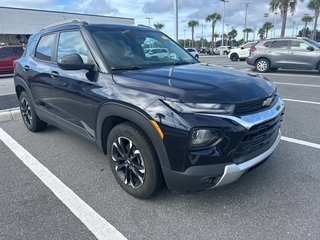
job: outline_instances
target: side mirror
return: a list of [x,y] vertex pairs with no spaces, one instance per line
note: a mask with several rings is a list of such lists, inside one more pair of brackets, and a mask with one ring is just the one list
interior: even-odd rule
[[244,48],[245,47],[241,47],[242,51]]
[[314,51],[314,47],[310,46],[309,47],[308,45],[307,50],[311,51]]
[[57,60],[57,63],[60,68],[64,70],[77,70],[84,69],[91,70],[93,69],[95,65],[93,64],[84,64],[82,59],[80,55],[78,54],[70,54],[62,57]]

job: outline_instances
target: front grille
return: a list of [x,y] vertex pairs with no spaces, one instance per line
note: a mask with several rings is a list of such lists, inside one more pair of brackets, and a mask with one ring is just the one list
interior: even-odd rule
[[276,94],[274,94],[270,96],[269,97],[252,101],[241,103],[236,104],[234,113],[237,114],[243,114],[256,111],[261,109],[265,109],[267,107],[263,106],[264,101],[266,101],[266,99],[271,97],[273,100],[271,104],[277,99]]
[[278,135],[279,129],[280,128],[283,116],[283,113],[273,119],[268,121],[254,126],[249,129],[247,133],[244,137],[239,145],[233,155],[234,161],[237,164],[239,164],[249,160],[261,154],[266,151],[272,146],[276,139]]

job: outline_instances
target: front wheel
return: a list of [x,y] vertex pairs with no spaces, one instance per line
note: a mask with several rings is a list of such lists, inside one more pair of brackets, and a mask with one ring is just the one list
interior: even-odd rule
[[230,57],[231,61],[238,61],[238,55],[236,53],[233,53],[233,55],[232,53]]
[[257,71],[263,73],[268,71],[270,67],[269,61],[267,59],[263,58],[261,59],[260,59],[256,62],[255,67]]
[[128,122],[124,122],[114,127],[111,131],[108,138],[107,145],[108,154],[110,166],[117,181],[124,190],[135,197],[143,199],[147,198],[159,190],[163,182],[159,161],[152,144],[148,137],[140,128],[133,124]]
[[29,130],[33,132],[37,132],[45,129],[47,125],[47,123],[39,119],[39,118],[36,113],[28,95],[24,90],[20,95],[19,98],[20,106],[20,110],[23,121],[25,125]]

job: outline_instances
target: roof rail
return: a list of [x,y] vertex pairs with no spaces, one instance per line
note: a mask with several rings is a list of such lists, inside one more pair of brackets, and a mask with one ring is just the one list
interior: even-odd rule
[[54,23],[46,26],[41,29],[42,30],[44,30],[52,27],[66,24],[71,23],[80,23],[87,24],[87,22],[85,21],[81,21],[77,19],[70,19],[66,20]]
[[149,28],[154,29],[151,27],[146,25],[140,24],[137,25],[137,26]]

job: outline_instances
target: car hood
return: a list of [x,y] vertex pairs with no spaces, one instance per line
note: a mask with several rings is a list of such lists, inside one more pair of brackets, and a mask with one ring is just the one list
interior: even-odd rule
[[150,69],[133,70],[121,72],[114,75],[114,81],[118,84],[141,91],[148,92],[159,95],[169,99],[178,99],[184,102],[224,102],[233,103],[254,100],[270,96],[275,90],[275,85],[270,81],[260,75],[227,67],[220,66],[209,64],[198,63],[194,64],[175,66],[168,66]]

